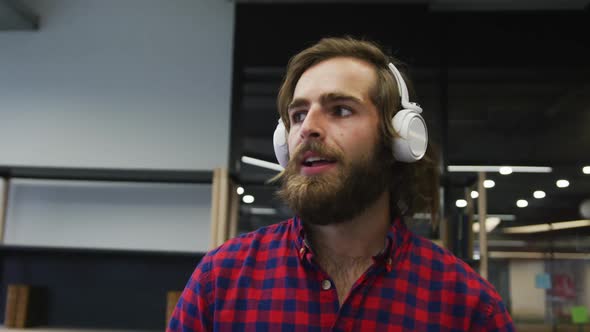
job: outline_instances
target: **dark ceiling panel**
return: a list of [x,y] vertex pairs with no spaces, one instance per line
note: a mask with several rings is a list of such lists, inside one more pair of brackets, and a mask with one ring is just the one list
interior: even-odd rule
[[39,18],[27,7],[20,1],[16,0],[0,0],[0,31],[5,30],[34,30],[38,28],[39,22]]
[[[444,149],[450,164],[505,164],[555,166],[552,174],[515,174],[505,177],[495,174],[488,175],[497,181],[496,187],[489,192],[489,209],[491,213],[515,214],[518,218],[512,224],[524,224],[579,218],[578,204],[585,198],[590,198],[590,175],[581,174],[581,166],[590,164],[590,70],[589,11],[573,11],[453,13],[430,12],[425,5],[359,4],[326,5],[318,4],[292,4],[268,5],[239,3],[237,7],[236,48],[241,79],[239,83],[240,105],[234,110],[243,134],[239,148],[243,154],[273,162],[272,136],[276,123],[276,97],[288,58],[323,37],[347,35],[362,36],[378,41],[407,63],[418,96],[417,100],[424,108],[431,139],[438,146],[448,142]],[[250,166],[241,168],[240,179],[245,183],[261,185],[275,173]],[[275,186],[251,187],[263,197],[257,204],[281,205],[276,199],[267,202]],[[476,174],[451,173],[447,177],[451,183],[473,183]],[[556,189],[554,181],[560,177],[567,177],[572,183],[568,189]],[[452,189],[448,198],[453,202],[464,195],[463,185]],[[532,190],[545,189],[548,198],[541,200],[532,199]],[[516,199],[529,198],[529,207],[521,210],[515,206]],[[444,109],[448,110],[448,129],[444,127]],[[258,216],[257,223],[273,219],[267,216]]]

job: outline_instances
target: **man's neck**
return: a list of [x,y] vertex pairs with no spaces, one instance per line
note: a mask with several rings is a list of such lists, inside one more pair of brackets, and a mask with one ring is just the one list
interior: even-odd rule
[[369,260],[384,249],[386,242],[386,235],[390,226],[390,222],[389,193],[386,191],[370,206],[360,215],[350,220],[347,220],[327,225],[306,225],[306,229],[309,235],[312,247],[315,253],[321,261],[328,257],[332,261],[336,260],[344,264],[348,262],[356,262],[365,260]]

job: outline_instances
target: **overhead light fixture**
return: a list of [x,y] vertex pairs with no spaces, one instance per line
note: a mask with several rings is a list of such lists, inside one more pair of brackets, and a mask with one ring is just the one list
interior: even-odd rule
[[284,169],[281,165],[274,163],[254,158],[245,156],[242,156],[241,161],[244,163],[264,168],[270,169],[276,171],[283,171]]
[[538,166],[503,166],[481,165],[450,165],[446,168],[450,172],[501,172],[502,169],[508,170],[508,168],[515,173],[552,173],[552,167]]
[[490,239],[486,242],[488,242],[488,246],[499,247],[527,247],[527,242],[522,240],[498,240]]
[[247,204],[250,204],[254,202],[255,200],[254,196],[250,195],[245,195],[244,197],[243,195],[242,201]]
[[533,193],[534,198],[539,199],[545,198],[546,197],[546,193],[544,191],[538,190]]
[[[487,214],[487,217],[490,218],[496,217],[504,221],[515,221],[516,219],[516,215],[512,214]],[[478,214],[474,214],[474,220],[479,220],[479,216]]]
[[548,224],[535,224],[535,225],[508,227],[507,227],[503,229],[503,232],[509,234],[521,234],[532,233],[550,231],[552,227]]
[[512,173],[513,173],[513,171],[512,167],[506,166],[502,166],[504,167],[500,167],[499,172],[500,174],[504,175],[508,175]]
[[573,228],[586,227],[590,226],[590,220],[575,220],[571,221],[541,224],[529,225],[525,226],[507,227],[503,229],[503,233],[514,234],[521,234],[543,232],[555,230],[569,229]]
[[583,173],[586,174],[590,174],[590,166],[587,166],[583,167]]
[[[488,219],[487,217],[485,224],[486,232],[488,232],[488,233],[492,231],[498,226],[501,221],[501,219],[497,217],[489,217]],[[472,226],[473,232],[478,233],[480,229],[480,224],[479,222],[475,222]]]
[[460,199],[456,201],[456,206],[460,208],[463,208],[467,206],[467,201],[463,199]]
[[236,193],[239,195],[240,195],[244,194],[244,189],[243,187],[239,187],[236,189]]
[[479,197],[479,193],[476,191],[471,191],[471,195],[470,193],[472,199],[477,199]]
[[494,187],[495,186],[495,182],[492,180],[484,180],[483,184],[485,188],[488,188],[489,189]]
[[561,180],[556,181],[556,186],[560,188],[565,188],[569,186],[570,185],[569,181],[564,179],[559,179]]
[[277,210],[273,208],[257,207],[252,207],[249,209],[251,214],[258,215],[275,215],[277,214]]
[[528,206],[528,201],[527,201],[523,199],[519,199],[516,203],[517,207],[522,208],[524,208]]
[[557,230],[582,227],[590,226],[590,220],[574,220],[576,221],[559,222],[551,224],[552,228],[552,229]]
[[577,253],[557,252],[532,252],[528,251],[524,252],[504,251],[488,251],[488,258],[509,259],[534,259],[553,260],[557,259],[572,260],[586,260],[586,261],[590,258],[590,254],[575,252]]

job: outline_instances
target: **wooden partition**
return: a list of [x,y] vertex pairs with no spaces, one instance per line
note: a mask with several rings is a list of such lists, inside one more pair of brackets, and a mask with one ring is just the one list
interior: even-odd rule
[[228,239],[237,235],[237,230],[239,203],[239,197],[236,192],[237,185],[230,179],[226,168],[216,168],[213,173],[212,194],[211,221],[211,249],[218,247]]
[[8,204],[8,200],[10,184],[10,180],[2,177],[0,177],[0,244],[4,243],[4,234],[6,219],[6,215]]

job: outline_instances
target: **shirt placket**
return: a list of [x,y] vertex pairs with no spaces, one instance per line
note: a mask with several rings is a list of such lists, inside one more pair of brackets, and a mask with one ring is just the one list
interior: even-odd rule
[[320,322],[320,326],[323,331],[328,331],[335,323],[338,316],[339,304],[338,295],[333,281],[318,265],[313,262],[313,252],[304,244],[299,253],[305,261],[313,270],[316,276],[315,280],[319,285],[320,312],[318,313]]
[[354,323],[359,321],[358,313],[368,295],[370,289],[378,277],[391,270],[392,264],[392,259],[390,258],[383,261],[376,262],[362,275],[352,288],[348,296],[343,304],[339,309],[337,317],[331,330],[334,331],[352,331],[360,326],[355,327]]
[[320,298],[321,308],[321,324],[322,330],[326,330],[333,326],[338,318],[338,311],[339,303],[337,291],[332,280],[324,273],[320,271],[322,281],[321,282]]
[[317,272],[316,282],[320,282],[320,323],[322,331],[352,331],[358,311],[364,300],[371,286],[379,275],[391,271],[393,264],[389,245],[391,244],[391,233],[386,245],[386,249],[379,258],[375,257],[374,263],[359,279],[352,288],[344,303],[340,306],[338,295],[333,282],[326,272],[321,269],[321,267],[313,262],[313,252],[306,240],[302,236],[299,240],[300,247],[299,252],[300,259],[304,261]]

